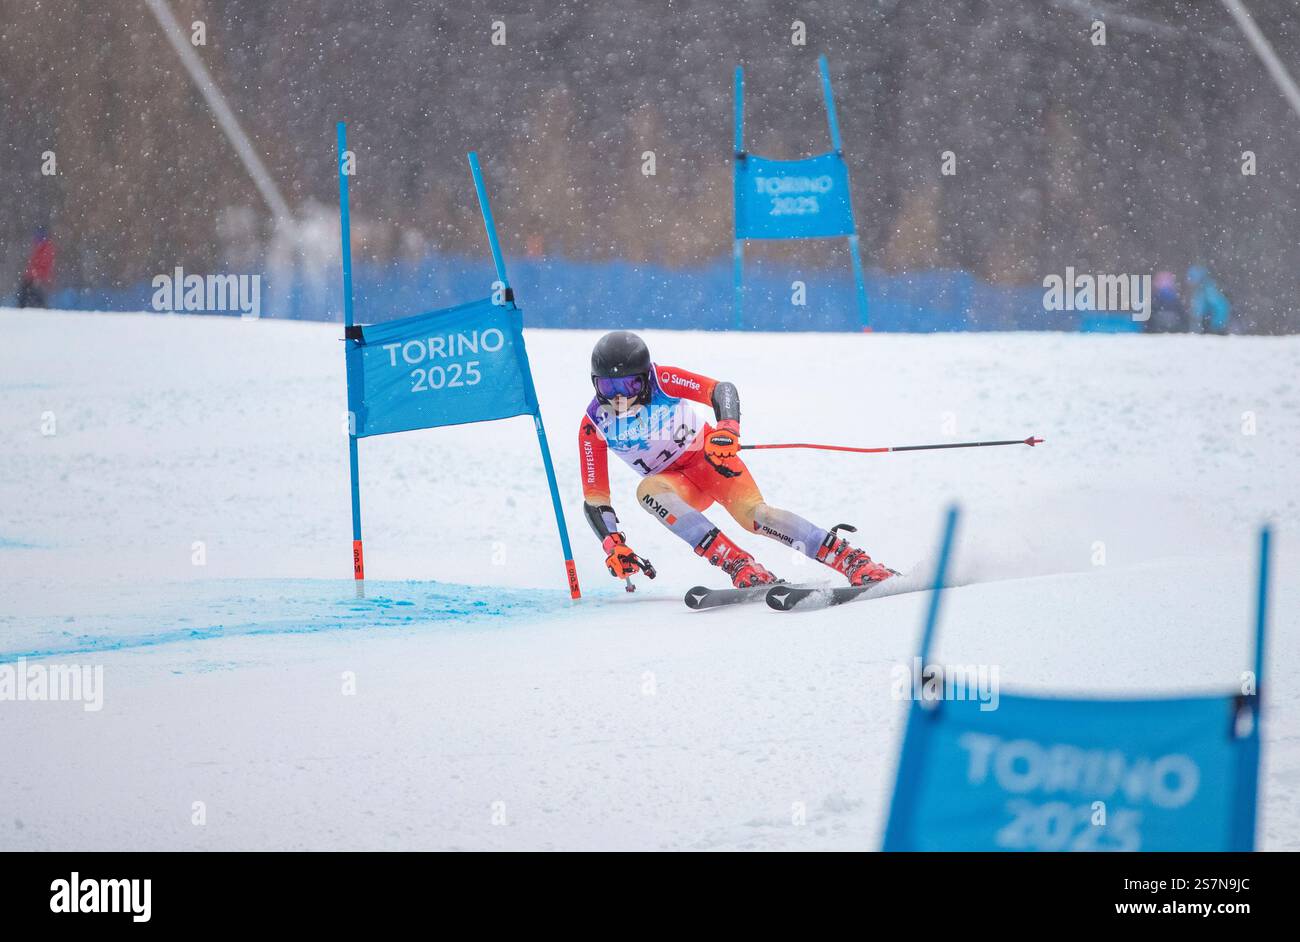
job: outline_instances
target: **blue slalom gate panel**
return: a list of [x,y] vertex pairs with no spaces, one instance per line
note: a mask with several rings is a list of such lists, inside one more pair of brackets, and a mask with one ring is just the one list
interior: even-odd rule
[[1259,740],[1253,702],[1228,696],[1134,700],[1066,699],[1002,695],[995,710],[982,711],[978,700],[946,700],[915,709],[905,742],[884,850],[1031,851],[1245,851],[1253,848]]
[[513,304],[498,305],[487,299],[361,328],[359,339],[347,339],[347,365],[349,409],[355,417],[357,438],[396,432],[492,420],[536,412],[531,390],[523,365],[522,314]]
[[496,276],[492,297],[409,317],[363,326],[355,324],[350,225],[349,178],[355,169],[347,145],[345,122],[338,122],[337,133],[346,380],[351,421],[348,436],[353,572],[360,593],[365,574],[362,533],[358,442],[359,438],[424,428],[489,421],[524,414],[531,415],[553,507],[571,599],[582,596],[549,447],[522,333],[522,313],[515,305],[479,161],[473,151],[467,157]]
[[747,153],[744,144],[743,70],[738,66],[735,72],[733,170],[733,329],[744,328],[744,247],[746,239],[782,239],[846,237],[852,266],[859,328],[868,330],[868,300],[850,194],[848,172],[835,109],[828,62],[823,55],[818,61],[832,150],[818,156],[794,160],[778,160]]
[[855,232],[849,192],[848,172],[843,157],[837,153],[828,153],[816,157],[790,161],[747,155],[736,161],[736,239],[787,239],[847,236]]
[[926,672],[911,699],[882,848],[890,851],[1253,851],[1256,816],[1271,533],[1267,526],[1260,531],[1253,682],[1238,692],[1191,697],[1130,699],[1009,695],[967,698],[969,668],[955,668],[946,679],[943,665],[930,661],[959,514],[955,506],[948,510],[917,662]]

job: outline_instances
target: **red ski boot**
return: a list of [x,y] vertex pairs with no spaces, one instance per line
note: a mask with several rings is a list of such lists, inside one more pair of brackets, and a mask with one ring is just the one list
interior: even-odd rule
[[718,567],[731,578],[734,588],[744,588],[770,584],[779,581],[775,576],[759,564],[751,554],[734,544],[716,528],[713,528],[695,548],[696,554],[705,558],[710,564]]
[[881,582],[899,573],[874,561],[863,551],[852,547],[848,541],[837,536],[840,529],[855,533],[856,529],[843,523],[831,529],[816,555],[817,560],[829,566],[844,575],[853,586],[862,586]]

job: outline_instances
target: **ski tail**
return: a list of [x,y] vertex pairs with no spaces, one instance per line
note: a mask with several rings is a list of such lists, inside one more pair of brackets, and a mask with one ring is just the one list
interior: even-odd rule
[[843,604],[865,598],[876,598],[925,590],[931,587],[922,579],[910,574],[893,576],[889,579],[861,586],[787,585],[772,586],[765,598],[767,605],[777,611],[812,610]]
[[767,606],[778,611],[789,611],[814,599],[818,596],[828,596],[833,591],[829,586],[812,584],[783,584],[770,587],[765,596]]
[[766,584],[747,588],[715,589],[703,586],[695,586],[685,594],[684,601],[688,608],[695,610],[705,610],[724,606],[758,601],[764,599],[771,585]]

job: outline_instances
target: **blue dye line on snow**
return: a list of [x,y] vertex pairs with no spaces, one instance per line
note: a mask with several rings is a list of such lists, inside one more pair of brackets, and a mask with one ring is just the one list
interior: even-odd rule
[[[623,593],[597,593],[596,597],[573,603],[565,589],[515,589],[431,582],[367,583],[367,598],[355,598],[353,582],[293,580],[282,582],[257,581],[252,591],[240,592],[236,582],[230,595],[209,597],[213,582],[167,586],[169,594],[158,615],[78,616],[78,620],[152,622],[167,626],[154,632],[131,631],[96,634],[66,630],[66,616],[44,616],[38,620],[51,625],[25,648],[0,651],[0,663],[78,654],[110,652],[213,639],[349,631],[389,632],[403,629],[436,630],[440,627],[485,627],[507,619],[514,623],[562,613],[580,615]],[[282,614],[251,622],[248,615],[260,606],[273,608]],[[180,587],[199,597],[190,602],[174,592]],[[186,627],[183,623],[198,620],[204,624]],[[185,611],[172,611],[184,603]]]

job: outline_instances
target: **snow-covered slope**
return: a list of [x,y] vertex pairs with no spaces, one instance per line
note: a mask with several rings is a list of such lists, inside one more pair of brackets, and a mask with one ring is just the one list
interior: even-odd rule
[[[0,702],[0,848],[870,848],[878,845],[905,705],[891,698],[891,669],[912,657],[926,595],[906,595],[802,615],[752,608],[689,613],[681,592],[717,576],[634,505],[632,473],[613,467],[615,499],[632,543],[662,574],[631,597],[607,576],[580,512],[575,431],[588,391],[589,332],[530,332],[528,341],[587,598],[568,602],[546,488],[529,419],[417,432],[361,442],[368,598],[353,596],[340,329],[318,324],[2,310],[0,424],[0,663],[19,657],[104,666],[104,709],[87,713],[79,703]],[[964,507],[954,589],[947,599],[937,655],[964,663],[997,664],[1005,688],[1110,691],[1228,689],[1249,664],[1255,529],[1267,518],[1279,529],[1260,839],[1265,848],[1300,848],[1300,711],[1295,540],[1300,522],[1300,338],[976,334],[953,336],[647,333],[657,359],[736,381],[742,394],[745,441],[823,441],[867,445],[1042,435],[1043,447],[864,456],[788,451],[746,455],[767,499],[825,524],[853,522],[866,549],[899,569],[931,558],[945,504]],[[802,579],[818,568],[769,541],[736,534],[779,574]]]

